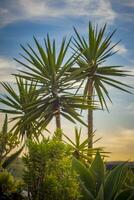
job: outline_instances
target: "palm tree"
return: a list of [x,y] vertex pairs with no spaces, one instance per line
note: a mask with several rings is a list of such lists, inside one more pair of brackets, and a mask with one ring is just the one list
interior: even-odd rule
[[[107,59],[117,52],[113,51],[115,46],[119,43],[113,44],[111,40],[115,32],[115,31],[107,35],[106,34],[106,26],[105,24],[102,28],[98,29],[98,27],[93,27],[90,22],[89,24],[88,33],[88,37],[87,41],[83,36],[82,37],[74,27],[74,29],[76,37],[73,38],[73,43],[74,47],[73,48],[76,54],[77,56],[78,54],[77,60],[78,68],[74,68],[74,72],[72,73],[71,78],[74,78],[77,82],[81,80],[80,85],[78,89],[82,87],[83,84],[84,86],[84,97],[87,98],[92,101],[94,97],[94,94],[96,94],[98,98],[101,105],[102,110],[105,106],[108,111],[108,109],[106,100],[105,96],[106,97],[111,101],[113,101],[111,99],[108,91],[106,85],[109,85],[120,90],[130,93],[132,93],[125,88],[126,87],[132,88],[131,87],[115,79],[117,78],[115,77],[123,77],[127,76],[126,71],[122,70],[121,67],[123,66],[111,66],[103,65]],[[89,143],[88,145],[90,149],[92,147],[92,143],[90,140],[91,137],[93,132],[93,110],[89,109],[91,110],[88,110],[88,132]]]
[[3,95],[4,96],[0,98],[0,103],[7,107],[2,107],[0,108],[0,112],[6,113],[10,114],[15,115],[11,120],[12,121],[15,123],[12,128],[11,131],[13,131],[15,135],[19,134],[19,136],[21,139],[26,138],[30,138],[34,137],[38,138],[40,131],[37,127],[38,122],[37,120],[33,120],[28,123],[29,124],[24,124],[24,120],[26,115],[27,115],[27,106],[28,108],[31,103],[34,103],[38,101],[37,84],[37,83],[30,82],[30,83],[26,80],[23,79],[19,77],[16,77],[16,84],[17,88],[13,88],[10,84],[6,83],[1,83],[7,94]]
[[54,116],[56,120],[56,127],[61,129],[61,115],[67,119],[74,123],[78,121],[85,125],[87,124],[81,120],[79,112],[76,110],[80,108],[85,109],[92,108],[92,105],[89,106],[88,100],[85,100],[81,95],[74,96],[73,91],[74,87],[73,84],[73,80],[74,79],[70,80],[70,74],[69,70],[75,62],[74,55],[65,60],[66,55],[71,39],[66,44],[66,39],[64,38],[59,49],[59,52],[56,51],[55,39],[51,42],[48,34],[46,39],[44,39],[45,49],[41,46],[35,37],[34,38],[35,43],[37,48],[36,52],[28,43],[28,49],[21,45],[21,46],[24,51],[26,55],[20,55],[24,58],[25,62],[19,61],[18,59],[14,59],[26,68],[26,70],[18,70],[21,74],[16,76],[24,77],[23,78],[37,82],[38,87],[38,91],[40,98],[37,102],[33,104],[27,109],[28,113],[26,116],[26,123],[28,123],[32,120],[37,118],[40,113],[40,125],[41,123],[45,126],[51,121]]

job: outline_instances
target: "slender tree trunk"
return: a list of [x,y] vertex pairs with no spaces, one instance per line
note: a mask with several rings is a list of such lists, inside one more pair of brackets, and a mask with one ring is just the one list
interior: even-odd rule
[[[93,146],[93,111],[94,110],[90,109],[88,111],[88,148],[92,148]],[[89,78],[88,83],[88,98],[91,102],[92,104],[93,94],[93,80],[90,80]]]
[[93,146],[93,111],[92,110],[88,110],[88,148],[92,148]]
[[58,109],[58,111],[55,116],[56,120],[56,128],[62,129],[61,128],[61,124],[60,113],[60,109]]

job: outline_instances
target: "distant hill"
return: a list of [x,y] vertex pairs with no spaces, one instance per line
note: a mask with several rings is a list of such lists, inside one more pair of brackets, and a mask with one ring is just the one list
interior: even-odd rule
[[18,179],[22,179],[23,175],[24,166],[23,162],[21,158],[16,158],[13,162],[13,163],[9,165],[8,170],[12,173],[14,177]]
[[[125,161],[109,161],[111,162],[106,162],[107,169],[111,169],[116,166],[124,162]],[[127,164],[133,171],[134,173],[134,162],[128,162]]]

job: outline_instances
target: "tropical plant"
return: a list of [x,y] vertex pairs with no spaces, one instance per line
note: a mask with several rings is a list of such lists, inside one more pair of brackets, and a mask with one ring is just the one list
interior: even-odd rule
[[29,199],[33,200],[37,199],[42,200],[46,199],[49,200],[55,199],[56,200],[75,200],[79,199],[80,195],[79,190],[79,185],[77,180],[76,173],[71,171],[71,160],[70,153],[68,149],[68,146],[66,145],[58,139],[56,139],[57,136],[51,139],[45,139],[41,142],[40,143],[29,141],[28,146],[29,151],[27,155],[23,158],[24,163],[26,168],[24,174],[24,180],[28,193]]
[[109,171],[107,171],[104,163],[99,153],[98,151],[90,167],[91,168],[86,168],[82,163],[75,158],[73,158],[72,164],[73,168],[79,175],[79,180],[82,188],[83,200],[122,200],[122,199],[126,200],[130,200],[134,199],[134,185],[130,185],[125,188],[124,189],[124,184],[127,178],[128,172],[127,174],[128,170],[127,163],[123,163],[117,166],[113,169]]
[[[66,133],[65,135],[63,132],[63,136],[64,136],[66,140],[65,142],[71,147],[71,151],[72,151],[74,157],[75,157],[79,160],[83,162],[83,163],[87,165],[87,164],[91,163],[92,159],[92,156],[96,155],[97,150],[98,151],[102,153],[100,154],[106,156],[106,152],[103,151],[103,148],[97,147],[99,148],[90,148],[89,150],[88,146],[89,140],[88,138],[82,141],[82,131],[81,127],[79,130],[76,126],[75,128],[75,139],[73,140],[68,137]],[[98,138],[100,139],[97,139],[93,142],[95,143],[102,138]],[[93,137],[95,136],[93,135],[92,135]],[[92,138],[91,141],[92,143]]]
[[[112,102],[107,88],[106,85],[111,86],[120,90],[124,91],[128,93],[132,93],[126,88],[132,88],[116,79],[118,78],[116,77],[123,77],[128,76],[127,71],[120,69],[123,66],[111,66],[103,65],[106,61],[109,58],[114,54],[115,54],[114,48],[118,43],[113,44],[111,40],[115,32],[114,30],[112,33],[106,35],[106,26],[105,24],[102,28],[98,29],[98,26],[94,27],[89,22],[88,32],[88,36],[87,41],[83,36],[82,37],[74,27],[74,30],[76,35],[77,36],[73,38],[73,43],[74,47],[73,48],[75,52],[77,57],[77,61],[76,62],[78,66],[79,67],[75,67],[71,76],[70,79],[75,78],[77,83],[79,80],[80,82],[78,90],[84,86],[84,97],[89,99],[91,103],[94,98],[94,93],[96,94],[98,98],[102,108],[103,109],[106,107],[108,111],[107,101],[106,103],[106,97]],[[88,110],[88,131],[89,145],[88,143],[89,148],[92,147],[92,143],[90,140],[91,137],[93,132],[93,110],[89,109],[91,110]]]
[[35,137],[37,140],[42,128],[37,128],[37,124],[40,123],[36,120],[31,120],[28,124],[24,123],[24,119],[25,119],[29,111],[27,111],[27,109],[28,107],[30,111],[29,105],[34,103],[38,101],[38,95],[36,87],[38,85],[34,82],[29,82],[19,77],[16,77],[16,83],[17,89],[12,87],[10,84],[6,83],[1,83],[7,94],[3,95],[2,99],[1,97],[0,99],[0,103],[1,103],[6,106],[6,108],[2,108],[1,106],[0,112],[7,113],[14,115],[16,116],[12,117],[11,121],[15,122],[11,130],[16,135],[20,135],[18,136],[22,139]]
[[23,149],[23,147],[19,148],[19,150],[18,150],[14,153],[12,153],[13,150],[19,146],[20,142],[17,137],[17,136],[12,133],[13,132],[8,131],[8,125],[7,127],[8,121],[7,115],[6,114],[2,129],[0,132],[0,167],[5,168],[20,154]]
[[85,125],[87,124],[81,120],[79,112],[76,110],[80,108],[82,109],[93,108],[93,107],[90,103],[90,107],[88,100],[79,95],[75,96],[74,97],[73,90],[76,87],[73,84],[73,80],[70,79],[70,69],[75,61],[73,54],[69,59],[65,60],[70,41],[67,44],[65,38],[63,39],[58,53],[56,50],[55,39],[51,42],[48,34],[46,39],[44,39],[45,45],[45,50],[34,37],[34,39],[38,52],[37,54],[34,49],[28,44],[29,49],[27,49],[23,46],[21,46],[24,51],[26,55],[22,55],[24,62],[14,59],[26,68],[26,70],[18,70],[22,74],[16,75],[22,77],[28,80],[36,81],[39,87],[38,91],[40,96],[40,100],[30,106],[30,109],[27,109],[28,113],[25,118],[27,124],[32,120],[37,118],[40,113],[42,123],[46,126],[52,119],[54,116],[56,120],[56,127],[61,129],[61,115],[70,121],[74,123],[77,121]]

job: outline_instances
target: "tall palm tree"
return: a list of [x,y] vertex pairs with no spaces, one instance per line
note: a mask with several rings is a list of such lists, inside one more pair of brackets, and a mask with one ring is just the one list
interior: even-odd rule
[[41,132],[37,128],[38,121],[37,120],[33,120],[31,121],[27,124],[23,124],[25,117],[27,114],[27,106],[28,108],[31,103],[34,103],[38,101],[37,84],[37,83],[32,82],[28,82],[28,81],[23,79],[19,77],[16,77],[16,86],[18,87],[13,88],[10,84],[6,83],[1,83],[7,94],[3,95],[0,99],[0,104],[1,102],[4,106],[4,109],[1,105],[0,112],[11,114],[14,115],[11,120],[12,122],[13,120],[14,124],[11,130],[12,131],[17,135],[18,134],[21,139],[30,138],[34,137],[38,138],[38,134]]
[[86,109],[93,106],[91,105],[89,106],[88,100],[86,100],[81,96],[74,96],[72,89],[74,89],[73,82],[73,78],[71,81],[69,77],[70,75],[70,69],[75,62],[74,55],[66,59],[66,54],[70,43],[70,39],[66,44],[66,38],[63,39],[58,52],[56,51],[56,47],[55,40],[51,41],[48,34],[46,39],[44,39],[45,49],[41,46],[34,36],[34,40],[37,48],[35,51],[28,43],[28,49],[21,45],[22,48],[25,54],[21,55],[25,61],[23,62],[17,59],[15,59],[17,62],[24,66],[26,70],[18,70],[21,74],[16,76],[24,77],[23,78],[37,82],[38,88],[38,92],[40,97],[39,101],[33,104],[27,109],[28,113],[26,116],[26,124],[32,120],[37,118],[40,113],[40,124],[42,123],[46,126],[52,119],[54,116],[56,120],[56,127],[61,129],[61,115],[67,119],[74,123],[78,121],[85,125],[87,125],[81,119],[78,111],[76,110],[79,108]]
[[[73,43],[74,47],[73,48],[77,56],[78,54],[77,61],[78,66],[77,69],[75,67],[73,74],[72,72],[71,78],[73,78],[77,81],[81,81],[80,85],[78,89],[83,85],[84,87],[84,97],[85,97],[92,101],[94,97],[94,93],[96,94],[98,98],[102,108],[103,110],[106,106],[107,111],[108,109],[106,100],[105,96],[106,97],[111,101],[113,101],[111,99],[108,91],[106,85],[109,85],[113,87],[126,92],[131,93],[127,88],[126,90],[127,87],[131,88],[131,87],[121,82],[116,79],[118,77],[124,77],[128,75],[126,73],[128,72],[121,69],[122,66],[110,66],[104,65],[104,64],[109,57],[110,57],[117,52],[114,52],[114,47],[119,43],[113,44],[111,40],[115,32],[115,31],[107,35],[106,34],[106,26],[105,24],[102,28],[98,29],[98,27],[93,27],[90,22],[89,24],[88,31],[88,37],[87,41],[83,36],[82,37],[74,27],[74,29],[76,37],[73,38]],[[93,132],[93,110],[89,109],[91,110],[88,110],[88,128],[89,148],[93,147],[92,146],[92,142],[90,140],[91,136]]]

